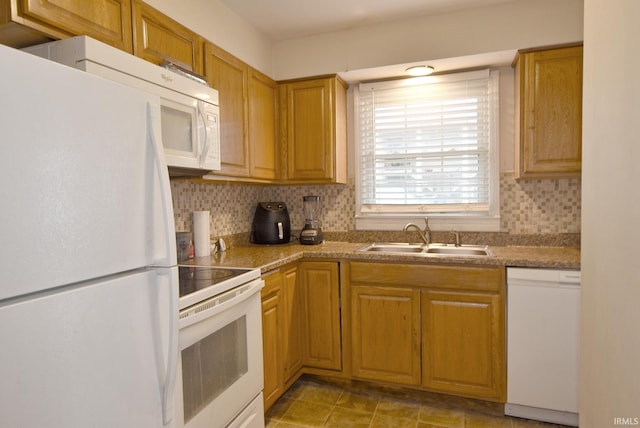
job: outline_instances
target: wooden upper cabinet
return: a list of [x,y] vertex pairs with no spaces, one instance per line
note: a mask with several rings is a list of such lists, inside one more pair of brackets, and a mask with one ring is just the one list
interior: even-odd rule
[[248,126],[248,109],[246,100],[248,96],[248,66],[243,62],[210,42],[205,42],[205,75],[210,85],[219,92],[220,118],[221,170],[213,174],[236,177],[249,177],[249,152],[248,137],[245,131]]
[[277,122],[277,84],[274,80],[254,69],[249,67],[249,95],[248,99],[249,103],[249,136],[250,170],[251,177],[269,180],[275,180],[279,178],[277,169],[278,163],[277,136],[276,128]]
[[579,177],[581,173],[582,113],[582,62],[583,52],[582,45],[536,50],[527,50],[519,52],[515,63],[516,73],[516,125],[519,142],[516,146],[515,174],[516,178]]
[[221,138],[221,170],[213,172],[212,175],[240,178],[244,181],[273,182],[278,178],[277,170],[276,121],[277,95],[277,83],[270,78],[212,43],[205,42],[205,74],[210,85],[219,91]]
[[133,0],[133,54],[155,64],[160,64],[165,60],[199,74],[203,74],[202,48],[203,40],[199,35],[139,0]]
[[285,162],[285,180],[289,182],[310,183],[346,183],[347,176],[346,147],[346,84],[336,76],[279,82],[280,123],[283,155]]
[[43,0],[13,0],[3,2],[0,6],[0,24],[5,24],[0,31],[0,41],[16,47],[21,47],[48,40],[44,35],[54,38],[64,38],[76,35],[86,35],[111,45],[117,48],[132,53],[131,0],[55,0],[51,1]]

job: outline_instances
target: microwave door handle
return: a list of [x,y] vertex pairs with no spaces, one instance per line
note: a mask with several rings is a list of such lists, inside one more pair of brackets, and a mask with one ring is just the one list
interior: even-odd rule
[[204,104],[202,101],[197,101],[198,119],[199,141],[198,146],[202,145],[199,155],[199,163],[201,168],[205,168],[206,161],[209,149],[209,138],[205,113]]

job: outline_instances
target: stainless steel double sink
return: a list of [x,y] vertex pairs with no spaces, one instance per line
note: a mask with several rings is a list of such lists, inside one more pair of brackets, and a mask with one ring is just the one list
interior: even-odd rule
[[369,243],[356,251],[360,252],[413,255],[445,257],[494,257],[495,255],[488,245],[460,245],[436,243],[429,244],[409,243]]

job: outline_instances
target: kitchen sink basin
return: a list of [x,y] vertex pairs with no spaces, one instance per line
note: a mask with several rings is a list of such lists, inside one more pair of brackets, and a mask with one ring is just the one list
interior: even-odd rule
[[360,252],[400,254],[427,256],[442,257],[491,257],[495,256],[488,246],[478,245],[464,245],[456,246],[452,244],[446,244],[436,243],[427,245],[414,243],[373,243],[366,245],[358,250]]
[[396,243],[373,243],[362,248],[358,251],[370,252],[391,253],[421,253],[425,250],[426,246],[422,244]]
[[426,253],[430,254],[447,255],[470,256],[491,256],[490,251],[488,247],[482,247],[478,248],[475,246],[472,248],[465,246],[458,246],[460,247],[450,246],[443,247],[437,246],[439,247],[427,248]]

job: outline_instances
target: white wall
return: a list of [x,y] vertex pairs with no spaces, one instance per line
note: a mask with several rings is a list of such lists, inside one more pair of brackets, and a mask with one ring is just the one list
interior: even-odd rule
[[274,76],[272,43],[268,38],[218,0],[145,0],[145,2],[222,48],[269,76]]
[[276,80],[381,67],[412,62],[453,58],[582,40],[582,16],[583,0],[519,0],[482,8],[368,26],[361,28],[272,43],[270,39],[218,0],[145,0],[148,4],[162,12]]
[[[582,242],[582,319],[580,387],[580,426],[584,428],[640,425],[640,267],[638,246],[640,242],[640,149],[637,127],[640,116],[640,58],[638,54],[640,0],[585,0],[584,53]],[[618,423],[614,418],[632,418]]]
[[582,40],[582,16],[583,0],[520,0],[477,9],[459,11],[451,13],[369,26],[361,28],[272,43],[270,39],[218,0],[145,0],[148,4],[167,15],[266,74],[278,80],[290,78],[373,68],[419,61],[436,60]]
[[418,61],[457,57],[492,52],[570,42],[582,40],[583,0],[520,0],[482,8],[459,11],[452,13],[374,25],[361,28],[278,42],[274,45],[275,79],[279,80],[304,76],[342,72]]

